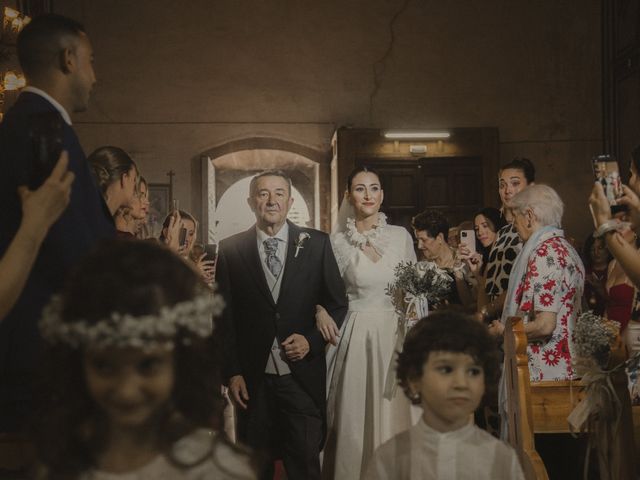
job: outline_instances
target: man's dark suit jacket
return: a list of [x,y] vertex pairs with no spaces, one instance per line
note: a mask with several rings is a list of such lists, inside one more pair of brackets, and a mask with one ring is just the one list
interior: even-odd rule
[[[340,327],[347,312],[347,301],[344,285],[337,266],[328,235],[317,230],[301,228],[289,222],[289,237],[287,255],[278,302],[274,303],[266,281],[257,246],[256,227],[221,241],[216,277],[220,289],[227,301],[223,322],[224,362],[224,373],[226,380],[235,375],[243,375],[248,387],[250,397],[256,398],[255,393],[261,384],[274,336],[281,342],[294,333],[303,334],[309,342],[310,351],[302,360],[289,363],[294,378],[298,381],[324,414],[326,403],[326,383],[325,342],[315,324],[315,307],[318,303],[324,307]],[[302,231],[309,235],[295,258],[296,244]]]
[[[63,121],[63,145],[69,156],[69,168],[75,175],[70,202],[64,213],[52,227],[44,241],[26,286],[16,304],[5,319],[0,322],[0,431],[15,431],[29,413],[31,392],[34,371],[40,367],[35,363],[40,342],[37,325],[43,306],[47,303],[51,295],[59,290],[69,269],[101,239],[114,236],[115,232],[113,221],[91,174],[83,151],[74,130]],[[6,115],[0,127],[0,255],[4,254],[19,226],[22,216],[21,203],[17,193],[17,186],[29,184],[33,167],[33,148],[28,133],[28,119],[30,115],[45,112],[57,112],[54,106],[41,96],[30,92],[23,92]]]

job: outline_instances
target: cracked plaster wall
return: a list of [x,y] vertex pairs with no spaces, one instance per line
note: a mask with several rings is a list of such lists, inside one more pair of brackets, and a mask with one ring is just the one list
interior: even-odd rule
[[[575,235],[582,236],[588,229],[586,198],[590,183],[589,157],[601,147],[600,52],[600,2],[596,0],[544,1],[451,0],[447,1],[407,0],[192,0],[184,2],[161,0],[56,0],[56,11],[80,19],[86,26],[95,48],[98,83],[90,110],[76,118],[77,128],[87,152],[102,144],[116,144],[132,152],[151,182],[165,182],[167,169],[176,171],[175,190],[186,208],[200,211],[199,153],[226,142],[252,136],[272,136],[326,152],[335,127],[349,124],[359,127],[499,127],[501,161],[517,155],[530,156],[539,167],[539,179],[558,187],[571,212],[567,222]],[[374,95],[374,63],[378,74],[378,88]],[[393,17],[394,42],[390,43],[390,22]]]

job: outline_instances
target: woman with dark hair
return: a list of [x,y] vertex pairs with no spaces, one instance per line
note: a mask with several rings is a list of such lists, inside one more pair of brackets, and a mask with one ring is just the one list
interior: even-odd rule
[[34,429],[41,479],[132,479],[147,480],[162,478],[255,478],[248,455],[230,444],[224,435],[210,429],[219,425],[220,410],[219,363],[212,319],[223,307],[220,297],[212,293],[191,268],[167,249],[154,243],[113,240],[94,251],[71,275],[61,296],[54,298],[43,314],[39,329],[48,346],[43,366],[47,370],[48,389],[42,393],[42,415],[38,416]]
[[584,242],[583,253],[582,257],[585,270],[585,279],[584,302],[588,310],[592,310],[596,315],[603,315],[606,309],[607,295],[605,285],[607,281],[607,272],[609,263],[612,259],[603,238],[595,238],[592,232]]
[[510,210],[510,204],[513,197],[527,187],[535,183],[535,167],[529,159],[518,157],[501,167],[499,171],[499,194],[502,202],[501,213],[507,224],[497,232],[497,237],[490,251],[485,270],[485,288],[488,298],[488,303],[481,307],[480,314],[486,322],[499,317],[503,309],[510,276],[515,259],[522,248],[522,242],[517,232],[511,223],[513,219]]
[[497,238],[498,231],[506,225],[506,222],[498,209],[491,207],[486,207],[475,214],[473,223],[476,236],[476,246],[477,250],[482,256],[484,266],[487,263],[491,249]]
[[[334,374],[329,378],[328,401],[328,431],[323,463],[323,478],[352,480],[360,478],[368,460],[377,446],[412,424],[411,405],[403,395],[395,390],[395,352],[400,349],[403,333],[390,298],[385,292],[387,285],[393,281],[395,266],[401,262],[416,262],[412,239],[404,228],[387,224],[386,217],[380,210],[384,195],[380,178],[374,170],[364,167],[353,170],[349,176],[337,231],[331,239],[336,260],[346,288],[349,304],[338,346],[329,352],[329,370]],[[330,318],[320,306],[317,317],[318,327],[327,341],[333,341],[338,331]]]
[[131,207],[135,197],[135,190],[137,182],[138,171],[135,163],[125,151],[117,147],[109,146],[105,146],[97,149],[86,158],[92,168],[98,186],[102,193],[111,215],[114,216],[120,207]]
[[452,288],[448,301],[449,304],[458,304],[469,308],[473,302],[470,284],[470,273],[468,268],[459,256],[457,251],[452,248],[448,242],[449,223],[446,217],[438,211],[428,210],[412,218],[412,225],[418,244],[417,248],[421,252],[424,261],[431,262],[451,275],[455,281],[455,288]]
[[498,236],[498,232],[507,224],[498,209],[491,207],[486,207],[478,212],[474,217],[474,229],[476,236],[476,255],[471,255],[464,246],[460,250],[459,254],[465,261],[469,268],[471,276],[477,281],[477,311],[483,312],[486,306],[490,301],[489,297],[491,290],[487,287],[486,274],[486,270],[491,250]]

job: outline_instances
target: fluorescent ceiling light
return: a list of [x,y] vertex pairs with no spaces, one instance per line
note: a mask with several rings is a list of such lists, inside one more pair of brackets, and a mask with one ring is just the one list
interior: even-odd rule
[[434,131],[397,131],[389,130],[384,132],[384,137],[390,139],[445,139],[450,137],[450,133],[441,131],[440,132]]

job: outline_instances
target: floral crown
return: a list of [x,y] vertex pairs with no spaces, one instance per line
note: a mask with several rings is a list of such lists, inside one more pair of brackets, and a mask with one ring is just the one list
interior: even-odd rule
[[[63,343],[75,349],[84,346],[150,348],[162,346],[169,347],[173,346],[175,336],[181,330],[186,330],[194,336],[205,338],[213,333],[213,317],[219,315],[224,307],[224,301],[220,295],[209,292],[198,295],[192,299],[169,306],[162,307],[157,314],[135,316],[125,313],[113,312],[106,318],[93,322],[81,319],[70,321],[63,320],[62,315],[63,302],[60,296],[53,296],[49,304],[45,307],[39,326],[43,338],[51,344]],[[183,343],[188,344],[190,339],[184,338]]]

